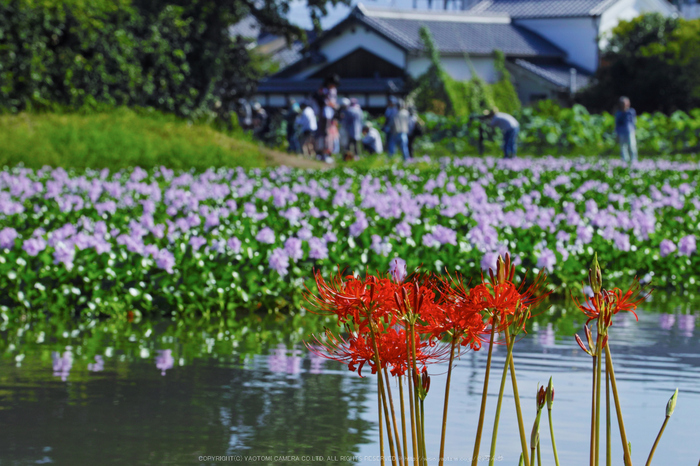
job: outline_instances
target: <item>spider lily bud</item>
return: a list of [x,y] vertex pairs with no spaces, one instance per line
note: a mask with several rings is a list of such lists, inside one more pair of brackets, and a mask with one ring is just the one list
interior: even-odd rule
[[589,280],[592,290],[595,294],[599,294],[602,289],[602,272],[599,264],[597,260],[597,253],[596,253],[590,269],[589,270]]
[[549,382],[547,387],[546,398],[547,405],[549,410],[553,409],[552,408],[554,396],[554,390],[553,386],[552,377],[550,377]]
[[669,400],[666,407],[666,417],[670,417],[673,413],[675,409],[676,405],[677,398],[678,392],[678,388],[677,388],[672,396]]
[[576,333],[575,337],[576,341],[579,345],[583,351],[592,356],[593,356],[593,354],[590,350],[585,347],[585,345],[579,336]]
[[519,466],[524,466],[524,458],[522,453],[521,452],[519,462]]
[[430,386],[430,377],[427,372],[427,367],[423,369],[422,373],[416,375],[415,381],[415,385],[420,399],[423,400],[425,399],[428,393]]
[[595,346],[593,342],[592,335],[592,334],[589,327],[586,324],[585,327],[585,332],[588,343],[589,348],[592,350]]
[[501,256],[499,254],[497,261],[497,279],[499,284],[501,284],[505,283],[506,279],[506,274],[507,270],[506,264]]
[[547,392],[544,386],[541,386],[537,394],[536,402],[537,404],[537,408],[538,412],[539,410],[543,409],[544,405],[545,405],[546,401]]

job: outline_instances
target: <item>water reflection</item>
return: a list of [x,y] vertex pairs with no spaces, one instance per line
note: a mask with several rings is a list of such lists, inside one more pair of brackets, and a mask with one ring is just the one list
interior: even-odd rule
[[53,351],[51,356],[53,364],[53,373],[54,377],[60,377],[62,381],[66,381],[70,373],[73,363],[73,358],[70,349],[66,349],[66,351],[61,354],[57,351]]
[[[376,380],[370,376],[362,380],[341,365],[306,351],[300,338],[323,327],[323,322],[301,333],[294,318],[281,321],[252,320],[245,323],[213,321],[179,323],[162,321],[77,323],[56,321],[10,324],[13,318],[0,325],[0,424],[14,427],[0,438],[0,464],[51,462],[62,464],[123,464],[196,463],[198,455],[303,455],[324,456],[377,455],[376,428]],[[639,447],[632,451],[638,463],[656,434],[656,421],[674,387],[680,387],[679,407],[657,452],[660,464],[694,464],[700,456],[695,444],[696,420],[693,414],[700,406],[700,343],[693,337],[698,313],[687,306],[668,313],[641,312],[639,322],[630,314],[621,314],[611,330],[611,342],[630,436]],[[580,330],[584,319],[555,308],[517,343],[515,356],[524,407],[531,407],[535,386],[553,376],[558,391],[555,414],[562,464],[580,464],[580,453],[586,451],[587,400],[590,386],[590,358],[575,345],[572,334]],[[469,455],[482,385],[486,351],[464,354],[455,366],[446,454],[455,457]],[[503,410],[498,453],[510,464],[517,463],[518,437],[513,413]],[[446,371],[436,368],[425,412],[440,413]],[[440,415],[427,418],[428,450],[438,451]],[[505,348],[495,347],[494,368],[505,362]],[[496,395],[498,380],[493,376],[491,394]]]
[[164,376],[166,375],[166,371],[174,367],[174,359],[172,355],[172,350],[167,349],[165,350],[157,350],[158,355],[156,356],[155,363],[157,368],[161,371],[161,375]]

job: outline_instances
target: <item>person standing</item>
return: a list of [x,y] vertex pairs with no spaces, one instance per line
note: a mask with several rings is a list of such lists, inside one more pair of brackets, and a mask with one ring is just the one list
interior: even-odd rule
[[619,108],[615,115],[615,129],[620,147],[622,160],[628,163],[636,163],[638,158],[636,140],[636,110],[631,107],[629,98],[622,96],[619,100]]
[[361,145],[363,122],[363,114],[357,99],[352,98],[344,113],[342,122],[347,138],[347,150],[352,153],[353,156],[359,156],[361,152]]
[[386,137],[387,144],[390,148],[391,144],[391,129],[395,115],[398,113],[398,100],[394,95],[389,97],[388,105],[385,111],[385,121],[383,131]]
[[504,158],[507,159],[514,158],[517,154],[517,139],[519,132],[519,122],[511,115],[506,113],[498,112],[498,108],[494,107],[492,111],[488,114],[491,118],[490,126],[500,128],[503,133],[503,144]]
[[296,122],[301,112],[300,105],[293,100],[285,116],[286,126],[286,133],[288,144],[288,151],[291,153],[300,153],[301,151],[300,136]]
[[410,156],[408,145],[408,138],[410,115],[403,102],[400,102],[398,111],[392,120],[390,127],[390,137],[388,145],[388,155],[393,157],[397,145],[399,145],[403,156],[404,160],[408,160]]
[[301,149],[304,156],[311,156],[315,154],[314,141],[314,135],[317,130],[317,119],[314,111],[309,102],[303,102],[301,106],[301,112],[295,122],[301,134]]
[[418,115],[415,107],[412,104],[409,108],[409,113],[410,117],[409,122],[408,143],[408,147],[410,158],[414,158],[414,152],[413,145],[416,138],[421,136],[425,133],[424,123]]

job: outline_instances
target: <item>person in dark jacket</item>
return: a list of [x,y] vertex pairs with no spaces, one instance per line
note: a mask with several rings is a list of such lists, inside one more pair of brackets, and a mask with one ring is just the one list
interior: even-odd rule
[[618,141],[620,145],[622,160],[628,163],[636,162],[638,158],[636,140],[636,111],[631,107],[629,98],[622,96],[619,100],[619,108],[615,116],[615,129]]

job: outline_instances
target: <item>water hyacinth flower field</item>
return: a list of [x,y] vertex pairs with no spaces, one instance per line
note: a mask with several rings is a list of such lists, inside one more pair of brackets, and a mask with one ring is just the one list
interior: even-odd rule
[[266,170],[220,169],[197,174],[166,169],[68,172],[62,168],[34,170],[14,168],[0,172],[0,289],[7,290],[0,298],[1,306],[35,309],[70,306],[78,312],[112,314],[128,309],[144,313],[195,310],[203,312],[261,307],[267,309],[296,308],[315,268],[326,273],[337,268],[353,270],[384,270],[391,257],[406,258],[410,270],[420,265],[431,271],[455,270],[470,276],[494,266],[498,255],[509,252],[520,271],[546,269],[557,288],[580,287],[593,251],[597,251],[612,279],[639,277],[641,281],[692,291],[700,270],[696,246],[700,207],[700,164],[648,159],[630,168],[616,160],[554,158],[505,160],[466,157],[363,172],[346,169],[311,172],[280,167]]

